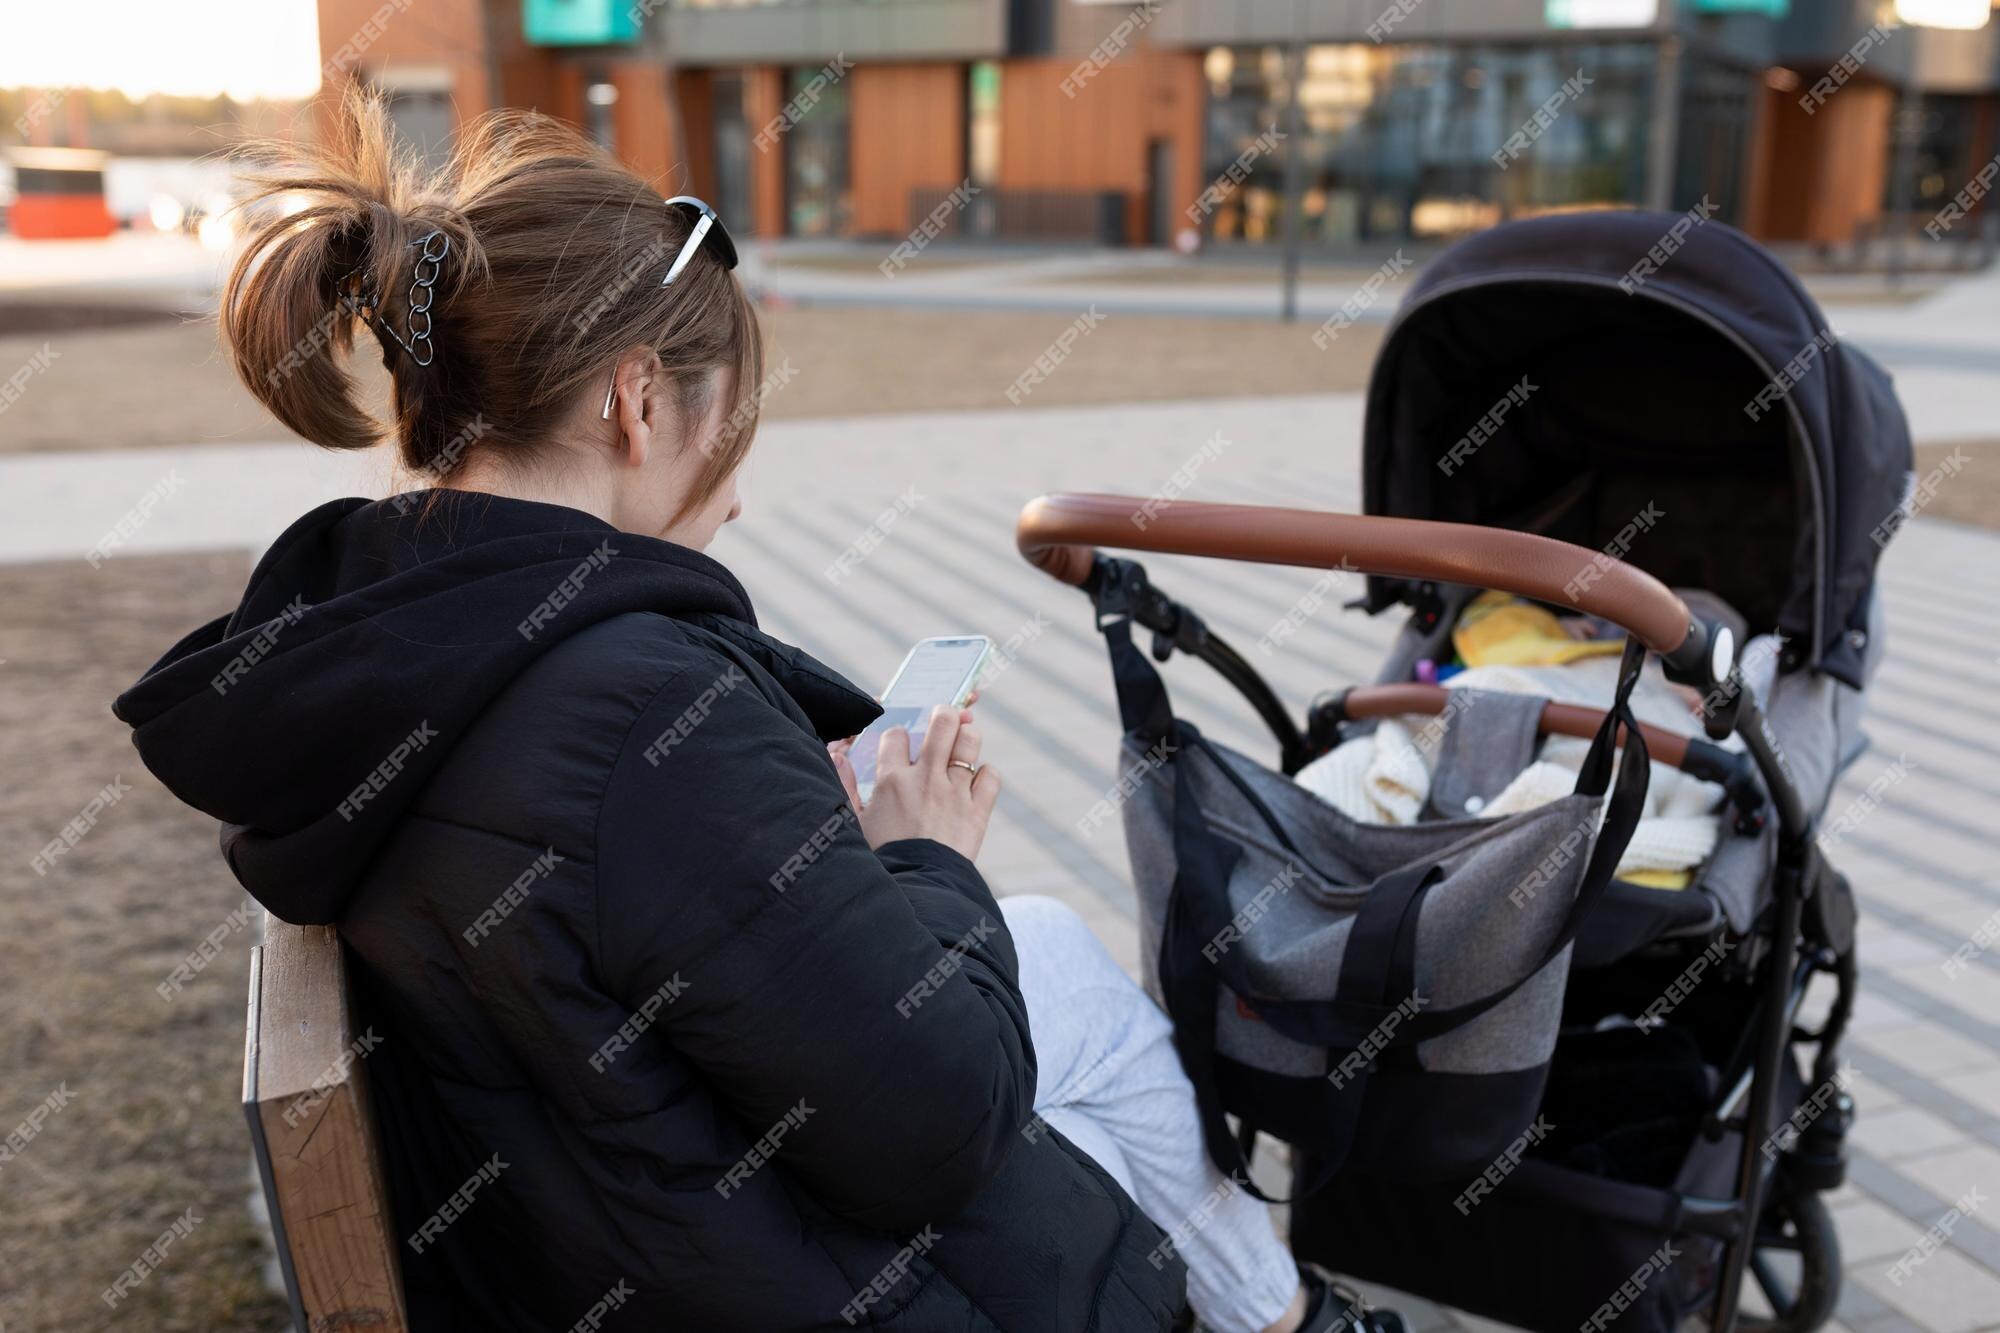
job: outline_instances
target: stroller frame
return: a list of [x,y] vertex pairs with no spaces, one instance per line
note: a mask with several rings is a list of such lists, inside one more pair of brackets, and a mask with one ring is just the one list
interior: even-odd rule
[[[1712,1238],[1724,1247],[1708,1318],[1717,1333],[1735,1329],[1745,1274],[1754,1273],[1786,1328],[1809,1329],[1830,1315],[1839,1269],[1822,1291],[1787,1293],[1761,1252],[1791,1245],[1763,1228],[1769,1206],[1837,1187],[1844,1176],[1844,1136],[1852,1115],[1852,1099],[1839,1092],[1780,1151],[1770,1151],[1791,1044],[1815,1043],[1812,1087],[1835,1088],[1839,1045],[1850,1018],[1856,985],[1852,897],[1817,847],[1814,817],[1788,773],[1776,739],[1741,677],[1731,630],[1693,615],[1679,596],[1645,572],[1581,547],[1533,535],[1472,525],[1270,507],[1177,502],[1166,511],[1141,497],[1067,494],[1036,498],[1020,514],[1016,539],[1024,559],[1092,595],[1101,622],[1121,616],[1154,632],[1153,656],[1164,662],[1176,649],[1205,661],[1245,696],[1276,737],[1287,775],[1333,746],[1342,720],[1422,708],[1423,696],[1402,685],[1360,687],[1315,705],[1303,730],[1257,671],[1190,611],[1153,586],[1141,565],[1099,553],[1099,546],[1326,569],[1341,568],[1416,581],[1493,588],[1543,602],[1570,602],[1619,626],[1661,659],[1669,678],[1702,692],[1710,740],[1740,734],[1749,758],[1696,739],[1656,746],[1653,757],[1724,785],[1742,820],[1764,819],[1765,796],[1780,831],[1770,907],[1749,933],[1764,942],[1755,1022],[1726,1067],[1702,1131],[1710,1140],[1741,1134],[1733,1189],[1725,1198],[1675,1194],[1670,1234]],[[1822,971],[1837,982],[1832,1005],[1817,1031],[1797,1027],[1809,984]],[[1596,710],[1551,705],[1542,730],[1589,734],[1603,719]],[[1564,591],[1575,571],[1595,565],[1604,575],[1578,595]]]

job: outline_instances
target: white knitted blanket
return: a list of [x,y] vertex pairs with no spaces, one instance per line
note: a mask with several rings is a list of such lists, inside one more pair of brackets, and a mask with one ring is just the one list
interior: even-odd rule
[[[1356,737],[1302,768],[1298,783],[1355,820],[1396,825],[1416,823],[1430,791],[1432,748],[1418,744],[1419,730],[1428,719],[1382,719],[1372,734]],[[1714,849],[1720,831],[1716,810],[1725,795],[1720,787],[1654,762],[1642,819],[1618,866],[1619,873],[1686,870],[1700,865]],[[1486,666],[1469,668],[1448,680],[1448,687],[1526,694],[1602,708],[1613,696],[1619,658],[1605,655],[1549,667]],[[1589,742],[1573,738],[1549,736],[1536,759],[1495,797],[1463,813],[1493,818],[1543,805],[1572,792]],[[1688,735],[1698,731],[1684,696],[1660,676],[1657,663],[1650,663],[1631,697],[1634,714],[1643,722]]]

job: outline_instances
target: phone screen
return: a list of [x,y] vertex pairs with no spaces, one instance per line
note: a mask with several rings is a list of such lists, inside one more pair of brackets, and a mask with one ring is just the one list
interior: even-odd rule
[[914,647],[882,696],[883,714],[856,739],[849,753],[863,800],[868,797],[875,779],[881,733],[897,725],[908,729],[912,758],[918,752],[931,710],[963,700],[989,649],[990,641],[983,636],[926,639]]

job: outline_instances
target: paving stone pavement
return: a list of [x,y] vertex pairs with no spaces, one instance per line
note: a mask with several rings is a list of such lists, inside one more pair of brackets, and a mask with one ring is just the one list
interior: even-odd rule
[[[982,863],[1000,893],[1048,892],[1076,906],[1128,970],[1138,966],[1132,892],[1116,827],[1084,832],[1076,821],[1114,782],[1116,730],[1108,673],[1083,597],[1033,571],[1014,554],[1010,528],[1023,499],[1047,489],[1102,489],[1144,496],[1170,488],[1192,499],[1356,509],[1360,403],[1354,394],[1291,398],[785,422],[768,427],[752,461],[746,518],[726,531],[713,552],[741,576],[766,624],[869,687],[880,684],[915,637],[959,631],[1034,635],[981,701],[989,761],[1001,766],[1008,785]],[[2000,1213],[1964,1218],[1945,1245],[1898,1285],[1888,1268],[1970,1188],[2000,1196],[2000,948],[1980,955],[1955,978],[1941,964],[2000,911],[1993,828],[2000,825],[2000,582],[2000,536],[1919,517],[1891,544],[1882,570],[1891,648],[1869,698],[1873,746],[1844,777],[1831,806],[1841,810],[1901,756],[1915,765],[1835,852],[1861,899],[1862,997],[1850,1043],[1861,1107],[1851,1179],[1833,1198],[1848,1265],[1838,1327],[1859,1333],[2000,1328]],[[317,499],[387,486],[374,462],[273,444],[0,460],[0,561],[82,554],[171,469],[183,482],[112,558],[161,550],[256,545]],[[1253,646],[1316,580],[1317,573],[1150,557],[1156,579],[1252,656],[1295,707],[1322,689],[1372,678],[1393,625],[1328,605],[1268,659]],[[1261,753],[1268,747],[1249,707],[1196,663],[1167,668],[1177,707],[1223,741]],[[1421,1329],[1500,1327],[1398,1295],[1390,1298]]]

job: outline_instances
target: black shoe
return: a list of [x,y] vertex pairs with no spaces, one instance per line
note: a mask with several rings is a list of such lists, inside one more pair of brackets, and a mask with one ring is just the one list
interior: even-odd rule
[[1307,1293],[1307,1311],[1299,1333],[1407,1333],[1408,1326],[1402,1316],[1393,1311],[1373,1307],[1353,1289],[1337,1283],[1313,1268],[1301,1267],[1300,1277]]

